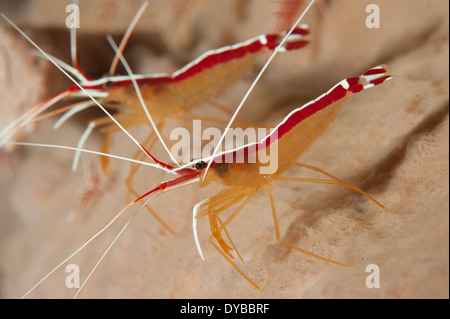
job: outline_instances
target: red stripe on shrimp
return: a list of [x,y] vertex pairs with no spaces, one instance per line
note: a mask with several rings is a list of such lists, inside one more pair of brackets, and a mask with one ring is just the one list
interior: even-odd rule
[[[282,32],[278,34],[272,34],[262,35],[234,45],[226,46],[216,50],[211,50],[202,55],[181,69],[171,74],[157,74],[140,77],[136,77],[137,83],[141,86],[161,84],[172,83],[184,80],[194,76],[199,73],[216,66],[250,54],[256,53],[265,48],[273,50],[277,47],[287,32]],[[310,42],[303,37],[309,34],[309,30],[307,25],[303,25],[294,29],[292,33],[287,39],[282,48],[285,51],[295,50],[304,47]],[[114,87],[119,87],[132,85],[129,77],[119,76],[113,76],[111,77],[106,77],[100,80],[93,81],[84,84],[84,88],[104,90],[104,85],[108,82],[114,82]]]
[[[386,69],[381,67],[376,67],[369,70],[361,76],[348,78],[342,81],[336,85],[326,93],[320,97],[291,112],[273,131],[273,132],[264,139],[261,142],[258,148],[263,148],[267,146],[267,140],[270,140],[269,144],[280,138],[305,119],[335,102],[354,93],[357,93],[363,90],[382,83],[392,78],[390,75],[385,75]],[[385,71],[380,74],[379,70]],[[275,136],[277,138],[271,138]]]
[[260,142],[246,145],[231,151],[220,154],[214,158],[213,162],[222,162],[226,153],[232,152],[235,159],[238,154],[249,154],[259,150],[267,148],[271,143],[278,140],[304,120],[319,111],[336,102],[353,94],[382,83],[392,78],[392,76],[384,74],[388,71],[383,67],[376,67],[369,70],[359,77],[353,77],[343,80],[337,84],[326,93],[314,100],[294,110],[268,135]]

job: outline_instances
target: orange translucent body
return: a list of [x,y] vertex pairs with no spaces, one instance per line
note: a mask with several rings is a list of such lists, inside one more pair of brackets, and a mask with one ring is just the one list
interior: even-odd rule
[[[312,146],[316,139],[322,135],[331,122],[335,119],[347,97],[332,104],[296,125],[292,130],[285,134],[270,146],[276,144],[278,157],[278,167],[276,172],[272,174],[261,174],[260,169],[267,164],[258,161],[259,155],[255,163],[251,163],[245,158],[243,163],[224,163],[214,165],[200,186],[203,187],[211,183],[217,183],[227,186],[226,189],[213,196],[200,205],[197,219],[205,216],[209,217],[211,231],[210,242],[227,261],[245,278],[255,287],[260,289],[258,285],[245,274],[235,263],[231,251],[235,250],[238,257],[243,261],[240,255],[226,230],[226,226],[233,220],[260,189],[264,190],[267,194],[270,202],[277,241],[289,247],[316,258],[342,266],[348,265],[315,254],[282,240],[278,224],[278,219],[272,194],[269,188],[276,181],[291,181],[317,183],[331,184],[343,186],[361,193],[383,209],[386,208],[368,194],[355,186],[346,183],[319,168],[309,165],[297,163],[298,158],[308,149]],[[287,177],[280,175],[290,168],[295,165],[316,171],[329,177],[331,179],[318,179]],[[235,211],[224,221],[219,217],[223,212],[237,203],[241,203]],[[229,243],[223,238],[221,233],[225,233]],[[264,149],[257,152],[265,152],[269,150]]]

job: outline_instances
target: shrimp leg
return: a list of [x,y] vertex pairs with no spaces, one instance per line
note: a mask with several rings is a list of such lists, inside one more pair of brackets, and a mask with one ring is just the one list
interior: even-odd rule
[[305,250],[285,241],[281,238],[277,215],[274,201],[273,196],[269,188],[265,185],[264,184],[263,188],[267,193],[269,197],[272,212],[274,225],[275,228],[276,238],[278,242],[290,248],[294,249],[312,257],[314,257],[337,265],[344,266],[348,267],[349,265],[329,259],[315,254],[309,251]]
[[360,193],[372,201],[384,210],[386,211],[386,207],[380,203],[371,196],[357,187],[353,185],[346,183],[334,176],[317,167],[305,164],[300,163],[296,162],[295,165],[309,169],[319,172],[331,178],[337,182],[337,185],[343,186],[356,191]]
[[259,286],[250,279],[230,258],[230,257],[221,250],[216,244],[213,240],[211,236],[210,238],[210,242],[215,249],[225,258],[227,262],[229,262],[238,273],[242,276],[257,289],[260,290],[262,290]]
[[[221,237],[220,233],[223,229],[233,248],[236,252],[239,258],[244,263],[243,259],[236,248],[229,235],[225,227],[229,220],[226,221],[226,225],[222,222],[218,215],[242,200],[247,196],[253,196],[251,192],[238,190],[239,191],[228,190],[230,191],[224,191],[203,202],[199,207],[204,207],[204,212],[195,215],[195,219],[198,219],[204,216],[208,215],[210,220],[210,224],[212,235],[222,247],[224,252],[231,258],[235,258],[229,253],[230,248]],[[242,205],[237,210],[238,212],[246,205]]]
[[371,196],[359,188],[353,185],[346,183],[335,177],[323,171],[318,168],[314,168],[308,167],[310,165],[306,165],[303,167],[314,169],[312,170],[318,171],[334,179],[333,180],[313,179],[309,178],[291,177],[287,177],[276,174],[275,179],[286,181],[305,182],[316,183],[329,184],[343,186],[358,192],[372,201],[377,205],[384,210],[386,210],[385,206],[380,203]]
[[[197,219],[208,214],[210,223],[211,233],[209,240],[212,245],[225,259],[237,271],[250,283],[259,290],[262,289],[242,271],[235,263],[232,259],[235,258],[231,255],[230,250],[234,249],[240,260],[244,263],[243,259],[239,253],[230,236],[226,228],[226,227],[242,210],[251,200],[255,196],[257,189],[249,191],[225,191],[218,194],[202,203],[200,207],[205,207],[206,212],[201,213],[194,217]],[[237,209],[223,222],[220,218],[219,215],[227,209],[239,202],[241,202]],[[223,229],[230,242],[232,248],[223,240],[221,233]]]
[[[212,245],[225,259],[235,270],[257,289],[260,290],[262,289],[252,280],[237,266],[233,260],[233,256],[228,252],[232,249],[225,243],[220,233],[222,229],[225,231],[232,245],[236,251],[238,253],[227,232],[225,227],[247,204],[253,197],[256,191],[249,193],[232,193],[230,203],[232,205],[240,201],[244,198],[245,199],[227,220],[223,224],[218,216],[218,214],[228,208],[228,204],[219,208],[220,212],[214,211],[211,207],[211,205],[220,205],[224,200],[228,200],[230,198],[220,198],[220,194],[216,195],[214,200],[212,202],[206,201],[202,206],[208,204],[208,214],[210,221],[212,235],[208,238]],[[243,261],[241,256],[238,254],[239,258]],[[197,218],[202,216],[198,215]],[[219,246],[215,243],[219,243]]]
[[245,199],[226,221],[219,226],[217,222],[219,219],[218,215],[224,211],[227,207],[220,209],[220,211],[216,211],[212,209],[209,210],[209,214],[212,235],[210,236],[215,238],[222,248],[225,253],[232,258],[234,257],[229,253],[230,247],[226,244],[221,235],[221,231],[225,229],[226,225],[239,214],[242,210],[254,196],[255,192],[248,194],[249,193],[239,194],[238,198],[230,204],[234,204],[245,197]]

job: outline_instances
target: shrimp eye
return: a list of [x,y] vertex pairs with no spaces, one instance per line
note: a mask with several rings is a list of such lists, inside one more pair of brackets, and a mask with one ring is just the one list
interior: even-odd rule
[[203,161],[201,161],[195,164],[195,169],[201,171],[199,170],[203,170],[206,166],[206,163]]
[[114,82],[109,80],[110,81],[105,82],[104,87],[105,89],[109,89],[113,88],[115,84]]

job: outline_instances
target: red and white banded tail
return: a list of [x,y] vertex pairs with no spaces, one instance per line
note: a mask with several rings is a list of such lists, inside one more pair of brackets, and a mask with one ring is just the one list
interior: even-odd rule
[[[303,47],[310,42],[304,38],[310,33],[308,24],[302,24],[297,27],[295,27],[286,39],[283,45],[280,49],[280,51],[286,51],[298,49]],[[269,34],[262,36],[260,41],[266,43],[262,43],[269,49],[273,50],[279,45],[286,35],[288,31],[284,31],[274,34]]]
[[[387,74],[387,68],[381,65],[370,69],[360,76],[348,78],[343,80],[338,83],[325,93],[314,100],[294,110],[267,136],[260,142],[262,148],[269,140],[274,141],[280,138],[298,125],[302,121],[337,101],[347,98],[351,95],[383,83],[391,79],[392,75]],[[277,136],[277,138],[273,138],[273,136]]]
[[367,89],[382,83],[392,78],[392,76],[387,74],[386,66],[381,65],[370,69],[362,75],[357,77],[349,78],[341,82],[347,82],[348,86],[349,86],[348,90],[352,93],[356,93],[362,90]]

